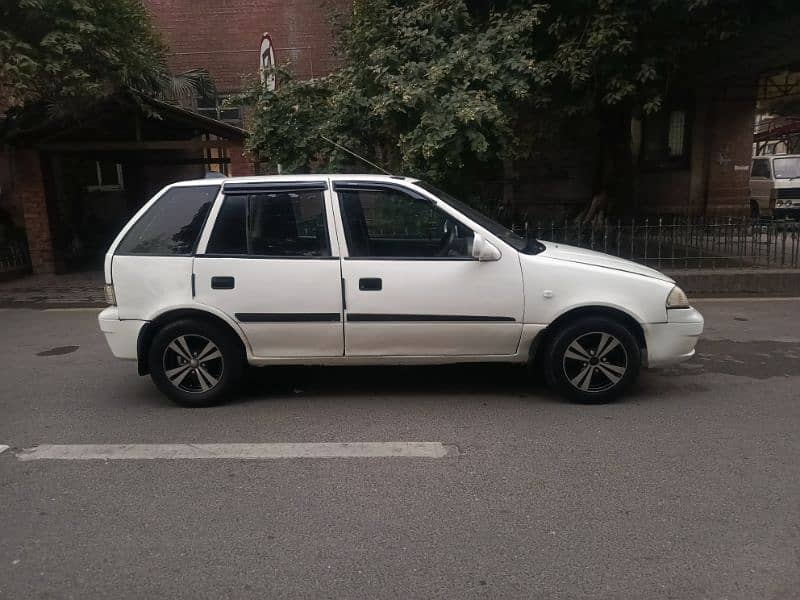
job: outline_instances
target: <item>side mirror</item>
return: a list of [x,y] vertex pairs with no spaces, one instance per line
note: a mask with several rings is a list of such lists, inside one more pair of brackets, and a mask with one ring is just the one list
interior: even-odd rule
[[472,249],[472,256],[479,261],[498,261],[501,257],[501,253],[499,249],[490,242],[477,233],[474,234]]

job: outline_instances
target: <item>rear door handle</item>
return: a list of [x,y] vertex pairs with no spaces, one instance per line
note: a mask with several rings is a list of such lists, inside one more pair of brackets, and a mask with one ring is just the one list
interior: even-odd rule
[[382,279],[378,278],[360,278],[359,281],[359,291],[378,291],[382,290]]
[[235,285],[235,281],[234,277],[228,276],[215,276],[211,278],[211,289],[234,289]]

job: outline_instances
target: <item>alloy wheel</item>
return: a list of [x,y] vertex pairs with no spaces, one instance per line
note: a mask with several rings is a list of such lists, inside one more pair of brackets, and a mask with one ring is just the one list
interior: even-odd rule
[[580,335],[568,345],[563,357],[562,365],[565,376],[572,386],[581,392],[598,393],[611,389],[623,379],[628,369],[628,356],[623,343],[613,335],[603,332],[591,332]]
[[165,347],[162,358],[164,374],[169,382],[179,390],[190,393],[206,393],[215,388],[219,383],[224,370],[224,361],[222,353],[217,345],[206,337],[196,334],[187,334],[176,337]]

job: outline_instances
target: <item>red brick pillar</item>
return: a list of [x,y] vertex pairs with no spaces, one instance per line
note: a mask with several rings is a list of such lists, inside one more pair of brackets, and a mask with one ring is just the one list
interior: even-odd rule
[[45,186],[39,153],[34,150],[21,150],[16,152],[15,161],[14,193],[17,197],[18,202],[22,205],[24,221],[32,267],[34,273],[53,273],[55,269],[55,259],[49,217],[46,200]]
[[241,142],[234,142],[228,149],[228,153],[230,158],[229,171],[229,176],[251,176],[256,174],[255,165],[251,157],[245,150]]
[[746,79],[734,88],[718,90],[712,109],[714,117],[709,151],[706,214],[727,216],[750,215],[750,200],[749,179],[751,163],[757,84]]

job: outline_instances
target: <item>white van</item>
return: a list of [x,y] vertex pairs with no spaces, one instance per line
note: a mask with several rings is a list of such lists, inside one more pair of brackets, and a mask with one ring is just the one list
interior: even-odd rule
[[370,175],[289,175],[265,177],[181,182],[165,188],[134,216],[111,246],[104,263],[108,306],[98,320],[115,357],[137,361],[140,374],[150,373],[157,387],[179,404],[200,407],[217,402],[232,392],[246,365],[315,364],[331,365],[422,364],[470,362],[538,363],[551,385],[576,402],[600,402],[614,399],[635,380],[641,367],[667,366],[691,358],[704,321],[672,279],[651,268],[597,252],[520,237],[456,199],[417,179]]
[[798,219],[800,215],[800,155],[776,155],[772,156],[760,156],[753,158],[750,178],[751,214],[755,218],[768,217]]

